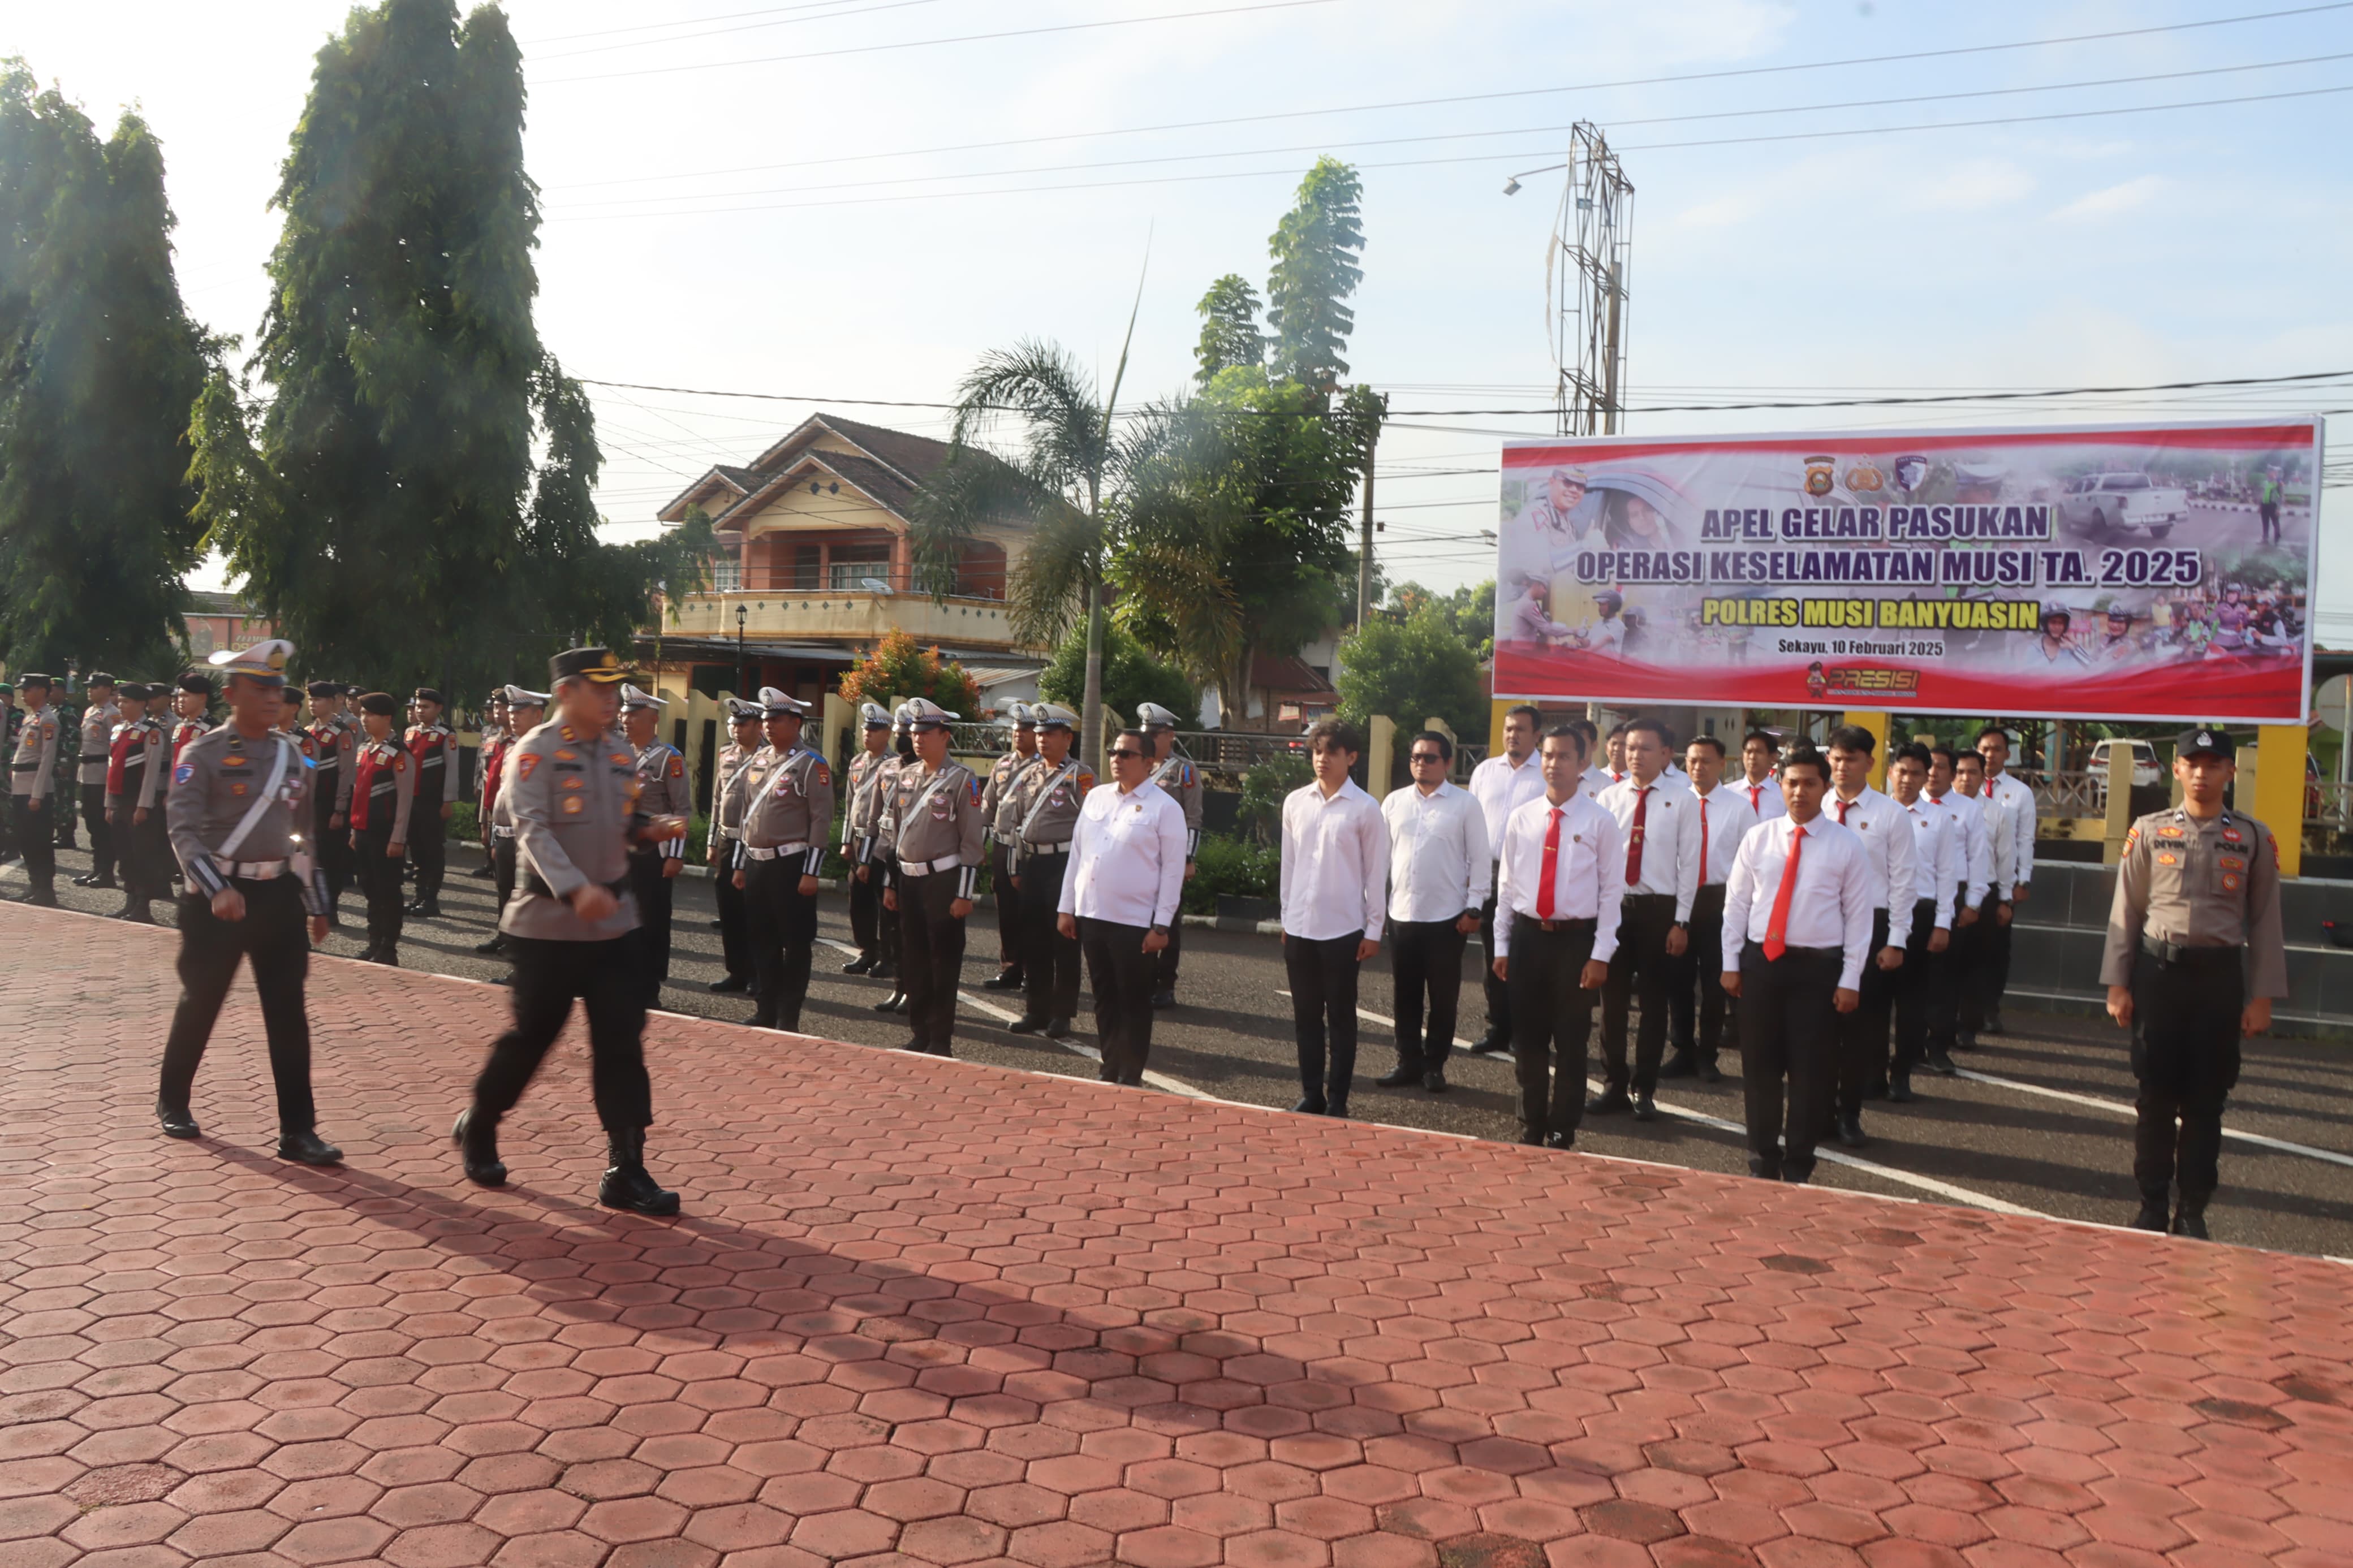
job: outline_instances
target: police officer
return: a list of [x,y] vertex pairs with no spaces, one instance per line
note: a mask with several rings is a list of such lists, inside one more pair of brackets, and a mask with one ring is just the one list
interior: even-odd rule
[[30,888],[27,902],[36,907],[56,907],[54,802],[56,795],[58,761],[62,752],[63,723],[51,704],[55,682],[47,674],[28,672],[18,678],[26,710],[10,760],[11,806],[17,847],[24,860]]
[[149,701],[160,700],[164,689],[133,682],[119,688],[115,710],[121,717],[112,735],[104,785],[104,814],[121,868],[124,904],[112,917],[152,925],[151,900],[170,896],[168,829],[163,816],[163,779],[166,752],[162,727],[146,717]]
[[[0,756],[13,757],[21,715],[15,704],[15,686],[11,683],[0,679]],[[16,856],[13,824],[7,812],[0,812],[0,863],[5,863]]]
[[901,926],[903,989],[915,1051],[949,1057],[965,932],[982,857],[982,782],[948,755],[949,724],[959,716],[919,697],[904,704],[917,760],[900,768],[891,779],[877,847],[894,866],[893,884],[885,893],[885,907],[895,911]]
[[470,873],[472,877],[489,879],[496,877],[495,855],[491,834],[491,808],[496,785],[496,774],[502,755],[513,738],[506,689],[503,685],[489,694],[484,706],[484,717],[477,759],[478,788],[478,828],[485,857],[483,865]]
[[2266,826],[2223,805],[2234,773],[2235,745],[2226,731],[2204,726],[2183,732],[2177,742],[2173,772],[2184,793],[2179,806],[2140,817],[2129,830],[2119,866],[2102,967],[2108,1015],[2132,1031],[2131,1063],[2139,1082],[2134,1175],[2143,1201],[2133,1227],[2161,1232],[2169,1228],[2173,1234],[2206,1239],[2205,1210],[2217,1185],[2221,1113],[2241,1067],[2240,1038],[2269,1028],[2273,999],[2287,994],[2276,842]]
[[322,679],[309,682],[305,689],[311,715],[306,732],[314,766],[311,796],[313,819],[307,828],[327,886],[330,925],[338,924],[338,900],[351,876],[352,858],[347,829],[353,757],[358,737],[338,720],[346,691],[340,683]]
[[80,717],[78,777],[83,821],[90,835],[91,871],[71,880],[77,887],[114,889],[119,852],[109,815],[106,785],[114,734],[122,719],[118,685],[111,674],[95,671],[86,682],[86,701]]
[[830,830],[835,792],[829,768],[823,756],[801,744],[807,705],[772,687],[760,693],[767,744],[737,776],[732,787],[744,833],[736,884],[744,891],[755,985],[754,1026],[797,1032],[810,973],[817,934],[818,878]]
[[988,866],[995,900],[1000,946],[1000,972],[981,984],[988,991],[1020,990],[1024,985],[1024,938],[1027,926],[1019,912],[1020,899],[1012,868],[1018,844],[1013,834],[1018,823],[1011,818],[1013,793],[1019,781],[1032,770],[1038,755],[1035,722],[1029,704],[1015,702],[1008,706],[1013,731],[1013,750],[999,757],[992,767],[983,795]]
[[902,702],[893,712],[890,752],[877,774],[877,790],[867,818],[860,860],[883,905],[879,931],[880,958],[871,975],[893,980],[892,994],[872,1006],[877,1012],[905,1012],[908,1003],[902,964],[902,926],[887,896],[896,881],[896,870],[883,839],[883,821],[891,800],[894,797],[898,774],[917,763],[910,725],[912,703]]
[[[496,907],[501,913],[513,896],[517,877],[516,831],[507,803],[502,756],[500,784],[491,797],[489,816]],[[514,745],[543,723],[549,695],[510,685],[505,689],[510,731],[501,752],[511,755]],[[505,952],[509,941],[502,931],[494,930],[491,939],[477,946],[477,952]]]
[[733,739],[718,754],[711,802],[708,861],[714,874],[714,893],[725,973],[707,986],[712,993],[734,994],[750,990],[753,983],[753,962],[744,891],[735,885],[734,874],[744,863],[740,851],[742,798],[731,793],[735,777],[763,748],[763,707],[731,696],[727,700]]
[[1038,761],[1016,780],[1001,820],[1012,826],[998,830],[1002,840],[1009,837],[1022,920],[1021,950],[1026,966],[1027,996],[1023,1017],[1009,1026],[1012,1034],[1041,1033],[1058,1041],[1068,1036],[1075,1015],[1082,955],[1080,937],[1061,932],[1062,892],[1080,814],[1096,781],[1072,751],[1080,718],[1065,707],[1043,702],[1029,709],[1038,744]]
[[359,699],[366,739],[354,752],[350,840],[358,879],[367,907],[368,941],[361,960],[396,966],[404,912],[400,893],[402,866],[411,829],[417,775],[411,752],[394,737],[394,723],[399,706],[391,695],[375,691]]
[[427,919],[439,919],[438,898],[446,869],[446,822],[450,818],[460,784],[454,736],[441,718],[447,703],[439,690],[420,687],[414,693],[411,708],[415,721],[404,738],[415,766],[417,829],[410,835],[408,851],[417,890],[406,911]]
[[[636,845],[630,851],[629,871],[640,914],[640,945],[646,966],[646,1007],[659,1010],[661,987],[668,982],[672,949],[672,895],[674,880],[683,868],[684,837]],[[625,682],[621,705],[622,728],[637,759],[639,786],[638,811],[647,816],[691,818],[692,811],[682,754],[657,736],[665,700]]]
[[513,950],[512,1025],[498,1037],[452,1133],[469,1179],[486,1186],[502,1185],[508,1173],[495,1141],[499,1122],[519,1101],[578,999],[587,1017],[595,1105],[610,1147],[598,1200],[608,1207],[662,1216],[679,1212],[679,1194],[659,1187],[642,1164],[646,1131],[653,1114],[642,1047],[644,966],[637,950],[638,925],[628,861],[633,847],[684,836],[686,819],[639,813],[637,758],[613,727],[628,674],[608,648],[569,649],[550,661],[557,715],[516,744],[503,795],[517,829],[521,886],[501,918]]
[[[1177,801],[1183,811],[1187,828],[1187,858],[1183,876],[1187,882],[1194,877],[1203,819],[1203,784],[1191,761],[1173,754],[1178,716],[1160,705],[1145,702],[1139,705],[1138,725],[1154,747],[1154,765],[1147,780]],[[1151,1002],[1154,1007],[1173,1008],[1182,949],[1182,918],[1170,925],[1167,944],[1157,952],[1158,985]]]
[[164,1051],[156,1110],[161,1129],[169,1137],[192,1140],[200,1134],[189,1105],[193,1082],[241,956],[249,961],[263,1019],[280,1118],[279,1157],[313,1165],[334,1165],[343,1155],[317,1135],[311,1078],[311,1040],[304,995],[310,942],[323,941],[326,931],[324,882],[302,843],[311,780],[295,741],[275,728],[291,643],[271,638],[242,651],[216,652],[209,661],[224,672],[230,721],[192,741],[182,753],[167,804],[170,841],[189,889],[179,908],[181,994]]
[[897,761],[889,751],[892,725],[891,713],[877,702],[861,703],[862,750],[847,769],[841,857],[853,869],[848,888],[851,932],[859,955],[842,965],[842,973],[861,974],[875,971],[881,961],[880,889],[859,852],[869,833],[883,770]]

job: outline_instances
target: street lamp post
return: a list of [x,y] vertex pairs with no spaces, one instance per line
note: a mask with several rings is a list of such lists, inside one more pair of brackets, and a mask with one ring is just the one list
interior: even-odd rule
[[747,668],[744,642],[747,610],[740,602],[735,607],[734,614],[738,636],[738,679],[736,689],[739,697],[744,697],[746,692]]

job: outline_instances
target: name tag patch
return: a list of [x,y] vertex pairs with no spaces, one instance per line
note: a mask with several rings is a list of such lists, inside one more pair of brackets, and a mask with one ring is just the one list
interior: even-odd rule
[[585,801],[578,795],[565,796],[562,801],[562,810],[565,815],[573,816],[580,815],[585,807]]

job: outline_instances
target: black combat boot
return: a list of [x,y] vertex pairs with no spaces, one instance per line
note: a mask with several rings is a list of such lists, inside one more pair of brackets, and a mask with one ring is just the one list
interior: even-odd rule
[[2207,1241],[2210,1237],[2204,1215],[2208,1199],[2202,1195],[2193,1196],[2184,1193],[2174,1214],[2170,1228],[2172,1235]]
[[2129,1225],[2131,1228],[2159,1234],[2165,1234],[2168,1228],[2168,1194],[2164,1188],[2143,1192],[2140,1209]]
[[459,1115],[452,1128],[452,1142],[459,1148],[465,1173],[470,1181],[488,1188],[502,1185],[507,1180],[508,1171],[499,1155],[496,1138],[497,1121],[470,1108]]
[[331,1166],[342,1163],[343,1152],[322,1140],[314,1131],[306,1130],[299,1131],[282,1131],[277,1149],[278,1158],[316,1166]]
[[599,1202],[605,1206],[656,1216],[676,1215],[680,1210],[680,1194],[661,1188],[649,1175],[643,1163],[645,1135],[642,1129],[626,1132],[612,1132],[609,1138],[609,1165],[600,1184]]

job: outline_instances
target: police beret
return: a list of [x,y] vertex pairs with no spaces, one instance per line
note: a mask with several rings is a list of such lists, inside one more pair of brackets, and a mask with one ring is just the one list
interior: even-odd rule
[[47,674],[32,672],[25,672],[18,677],[18,685],[20,689],[28,690],[37,688],[46,689],[52,688],[55,683],[52,678]]
[[396,699],[387,693],[371,692],[362,695],[358,700],[363,713],[388,717],[396,717],[400,709]]
[[87,679],[86,684],[90,687],[104,686],[114,687],[118,685],[113,676],[101,670],[91,673]]
[[332,698],[343,695],[343,689],[337,682],[318,679],[308,683],[306,689],[307,695],[311,698]]
[[208,698],[212,695],[213,688],[210,679],[203,674],[191,671],[179,676],[177,685],[178,690],[204,695]]
[[419,687],[413,692],[413,700],[431,701],[439,706],[447,706],[446,700],[441,692],[437,689],[426,687]]

